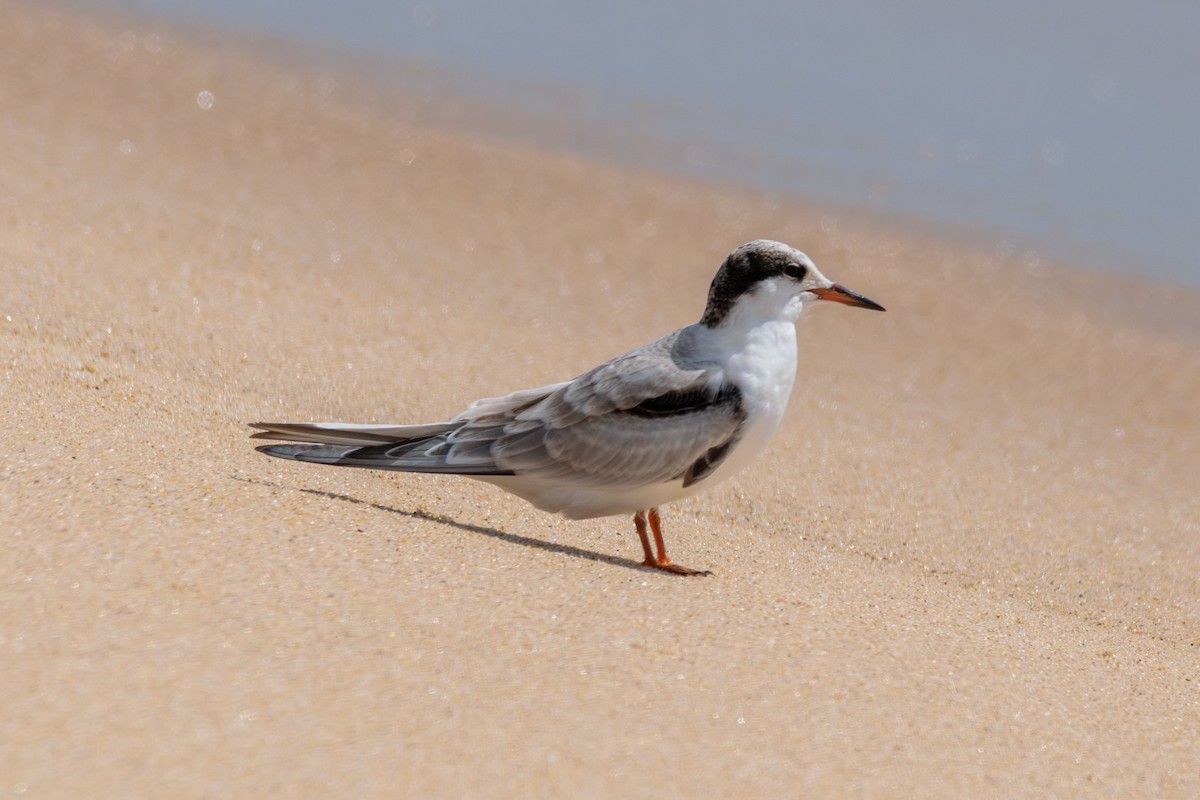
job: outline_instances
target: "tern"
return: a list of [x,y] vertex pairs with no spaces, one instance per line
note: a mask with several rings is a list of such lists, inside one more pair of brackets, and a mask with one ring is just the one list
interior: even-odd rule
[[496,485],[543,510],[576,520],[631,513],[644,553],[644,566],[681,575],[712,574],[675,564],[667,555],[658,508],[712,487],[744,468],[763,450],[781,422],[795,381],[798,357],[795,323],[807,305],[823,300],[883,312],[883,306],[826,278],[805,253],[777,241],[756,240],[736,248],[723,262],[711,284],[701,320],[601,364],[572,380],[477,401],[449,421],[414,425],[331,423],[253,423],[257,438],[301,443],[258,447],[266,455],[304,462],[407,472],[461,475]]

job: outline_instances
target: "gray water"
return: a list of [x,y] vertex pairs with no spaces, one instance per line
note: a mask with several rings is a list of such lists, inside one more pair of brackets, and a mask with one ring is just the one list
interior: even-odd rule
[[[336,50],[377,64],[424,63],[458,97],[581,123],[595,134],[537,143],[622,159],[620,130],[654,142],[655,167],[762,188],[843,207],[871,209],[971,231],[1001,252],[1029,261],[1056,259],[1184,284],[1200,286],[1200,5],[1186,2],[918,0],[805,3],[759,0],[719,5],[664,2],[553,3],[530,0],[433,0],[426,2],[355,0],[74,0],[75,5],[129,10]],[[412,69],[383,70],[397,83],[413,79]]]

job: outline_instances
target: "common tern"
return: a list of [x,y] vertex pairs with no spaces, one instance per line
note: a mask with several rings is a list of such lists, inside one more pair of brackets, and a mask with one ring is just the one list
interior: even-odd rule
[[253,423],[258,438],[302,443],[258,447],[265,454],[290,460],[395,471],[462,475],[499,486],[542,509],[574,520],[632,513],[648,567],[682,575],[712,574],[673,563],[666,553],[658,508],[713,486],[741,470],[761,452],[781,422],[797,374],[796,320],[808,304],[824,300],[883,312],[882,306],[826,278],[805,253],[777,241],[755,240],[735,249],[726,259],[713,279],[701,320],[606,362],[569,381],[477,401],[449,421],[414,425],[331,423]]

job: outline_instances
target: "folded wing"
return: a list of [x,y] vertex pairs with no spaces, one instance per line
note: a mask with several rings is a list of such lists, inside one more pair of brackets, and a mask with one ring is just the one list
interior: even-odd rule
[[713,366],[682,364],[672,357],[675,335],[602,364],[572,381],[478,401],[450,422],[409,426],[381,425],[258,423],[258,437],[313,444],[267,446],[259,449],[270,455],[304,461],[389,470],[458,474],[480,477],[517,475],[596,486],[637,486],[680,479],[689,486],[712,472],[737,440],[745,417],[740,391]]

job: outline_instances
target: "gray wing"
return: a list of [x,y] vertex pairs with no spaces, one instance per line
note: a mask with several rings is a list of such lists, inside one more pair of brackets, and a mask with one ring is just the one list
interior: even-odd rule
[[[259,450],[278,457],[355,467],[484,476],[527,475],[544,479],[561,479],[590,485],[631,486],[682,479],[689,486],[712,472],[737,440],[745,416],[738,388],[725,382],[718,367],[690,362],[678,333],[614,359],[568,382],[479,401],[449,422],[423,426],[375,426],[259,424],[264,437],[321,442],[340,441],[345,447],[325,444],[269,446]],[[400,435],[389,441],[379,440],[392,432]]]
[[682,479],[687,486],[704,478],[722,461],[738,437],[745,417],[740,390],[724,381],[722,372],[714,365],[696,364],[681,355],[680,331],[661,340],[607,362],[522,409],[476,416],[453,436],[485,443],[496,464],[512,473],[550,479],[562,478],[593,485],[632,486]]

